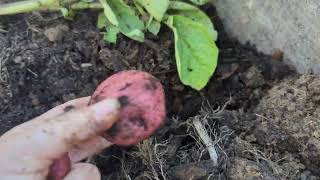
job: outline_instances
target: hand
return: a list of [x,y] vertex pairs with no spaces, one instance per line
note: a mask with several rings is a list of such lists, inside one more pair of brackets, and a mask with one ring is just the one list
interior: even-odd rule
[[[65,103],[32,120],[18,126],[12,129],[0,137],[0,176],[2,180],[8,179],[13,180],[23,179],[24,180],[43,180],[53,178],[67,180],[101,180],[99,171],[94,165],[82,163],[76,163],[81,160],[98,152],[112,144],[100,136],[100,134],[110,128],[115,121],[118,120],[120,105],[116,99],[107,99],[93,105],[87,107],[90,97],[85,97]],[[50,177],[50,175],[55,163],[58,159],[71,163],[71,168],[67,175],[63,174],[58,177]]]

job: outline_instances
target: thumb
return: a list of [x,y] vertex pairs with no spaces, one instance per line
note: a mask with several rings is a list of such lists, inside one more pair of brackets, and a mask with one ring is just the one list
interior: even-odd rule
[[99,171],[97,167],[91,164],[83,163],[79,163],[74,165],[73,166],[70,172],[69,173],[63,180],[101,180],[101,176]]
[[[106,99],[88,107],[77,110],[73,110],[50,119],[39,119],[33,120],[16,127],[0,137],[0,154],[6,154],[6,157],[0,157],[1,162],[5,164],[12,162],[21,162],[14,165],[15,169],[28,166],[31,169],[35,169],[49,167],[53,161],[61,156],[82,142],[101,133],[111,127],[113,123],[117,120],[120,108],[120,105],[117,99]],[[23,148],[23,161],[21,161],[21,154]]]

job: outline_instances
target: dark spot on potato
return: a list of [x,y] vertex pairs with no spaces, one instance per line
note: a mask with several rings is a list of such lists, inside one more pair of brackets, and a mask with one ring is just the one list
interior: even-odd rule
[[123,126],[125,128],[129,128],[131,126],[127,123],[124,123]]
[[116,122],[110,129],[106,131],[107,135],[113,138],[116,137],[120,132],[121,134],[121,124],[118,122]]
[[149,81],[149,82],[145,84],[145,89],[148,90],[152,90],[152,91],[156,90],[157,86],[158,80],[153,77],[148,79]]
[[72,105],[69,105],[67,106],[63,109],[64,112],[68,112],[76,108]]
[[120,88],[119,91],[122,91],[126,89],[132,85],[132,83],[126,83],[124,87]]
[[124,137],[123,135],[123,139],[128,139],[133,137],[130,135],[125,135]]
[[132,123],[144,128],[144,130],[147,130],[148,128],[144,118],[140,117],[130,117],[129,121],[132,122]]
[[128,96],[122,96],[118,98],[119,101],[122,108],[130,104],[130,102]]

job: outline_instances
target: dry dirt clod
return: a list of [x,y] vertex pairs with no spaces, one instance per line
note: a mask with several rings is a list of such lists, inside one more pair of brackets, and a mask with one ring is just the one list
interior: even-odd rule
[[245,83],[247,87],[252,88],[257,88],[265,84],[265,80],[260,70],[255,66],[251,66],[245,73],[243,78],[242,78]]
[[69,31],[69,27],[65,25],[57,25],[57,26],[49,28],[44,32],[45,36],[47,37],[49,41],[54,42],[61,41],[63,38],[65,33]]
[[227,179],[232,180],[276,180],[276,178],[272,176],[270,172],[269,172],[265,169],[259,164],[253,161],[241,158],[235,158],[230,161],[230,166],[228,167],[227,174]]
[[214,167],[213,166],[212,161],[201,161],[197,163],[193,163],[182,165],[176,166],[172,168],[171,172],[173,176],[174,177],[180,180],[198,180],[207,179],[205,178],[209,176],[210,171],[213,171]]
[[299,77],[290,78],[275,86],[268,92],[268,95],[263,98],[256,109],[256,113],[258,114],[258,120],[254,133],[256,136],[258,143],[271,146],[275,149],[282,153],[289,152],[297,155],[309,170],[318,175],[320,175],[319,169],[320,165],[320,105],[319,101],[320,97],[320,76],[310,75],[303,75]]

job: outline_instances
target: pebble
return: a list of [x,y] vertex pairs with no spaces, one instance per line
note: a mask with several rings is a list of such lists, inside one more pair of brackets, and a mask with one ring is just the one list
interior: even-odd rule
[[63,38],[65,34],[65,33],[69,31],[69,27],[65,25],[57,25],[57,26],[46,29],[44,33],[46,37],[47,37],[49,41],[54,42],[61,41]]

